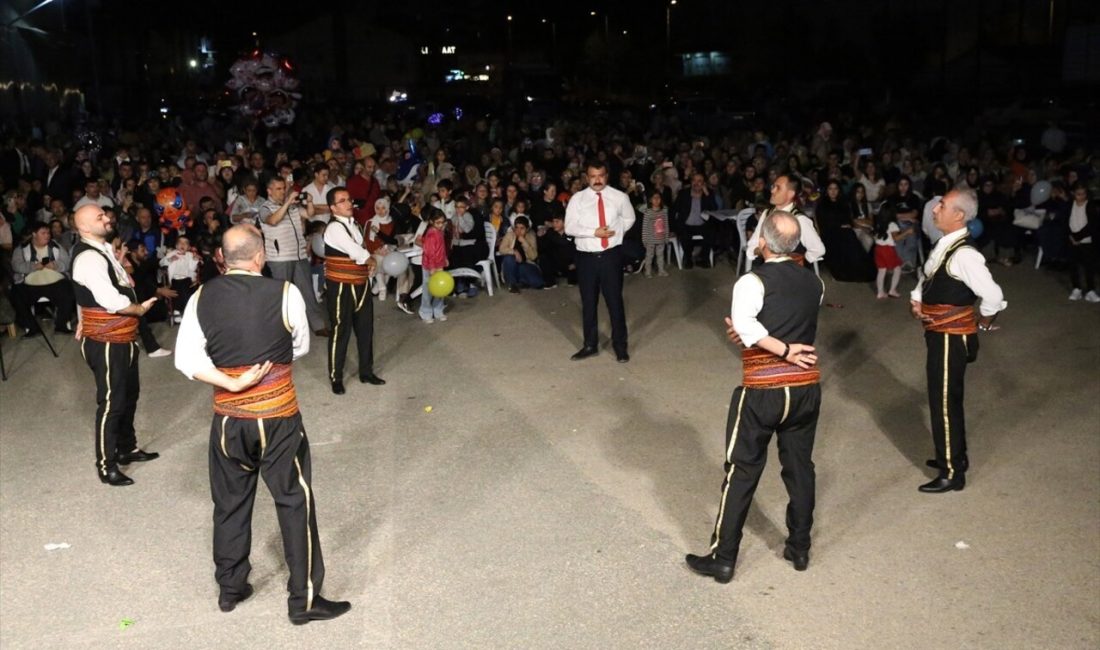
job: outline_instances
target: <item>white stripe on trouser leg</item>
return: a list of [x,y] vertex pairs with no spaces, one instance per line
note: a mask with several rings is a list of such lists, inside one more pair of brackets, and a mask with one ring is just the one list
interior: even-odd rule
[[339,288],[337,293],[335,313],[333,329],[330,335],[329,343],[330,349],[330,383],[336,382],[335,371],[335,365],[336,344],[341,315],[341,300],[344,283],[337,283]]
[[104,345],[105,369],[105,381],[107,388],[105,398],[105,403],[103,415],[99,424],[99,437],[101,461],[101,471],[106,474],[105,430],[106,421],[111,407],[111,399],[110,364],[109,353],[111,344],[107,341]]
[[781,424],[786,420],[789,414],[790,406],[790,386],[783,386],[784,394],[784,408],[780,423]]
[[711,553],[715,553],[720,541],[720,530],[723,519],[729,488],[735,468],[735,466],[732,462],[732,453],[736,440],[740,422],[742,409],[747,389],[742,387],[737,409],[734,426],[731,435],[731,439],[727,451],[726,462],[731,465],[725,479],[725,483],[720,504],[720,509],[716,521],[714,533],[714,541],[710,549]]
[[943,388],[942,405],[945,436],[945,455],[949,481],[953,478],[954,471],[951,454],[951,439],[950,422],[948,408],[949,355],[950,341],[950,334],[944,332],[943,381]]
[[[311,496],[309,487],[303,476],[300,464],[297,457],[295,455],[294,462],[298,475],[299,483],[303,489],[305,494],[306,535],[307,553],[307,572],[306,577],[307,595],[306,610],[312,609],[312,603],[314,595],[313,591],[312,572],[312,534],[310,522]],[[304,439],[304,432],[301,437]]]

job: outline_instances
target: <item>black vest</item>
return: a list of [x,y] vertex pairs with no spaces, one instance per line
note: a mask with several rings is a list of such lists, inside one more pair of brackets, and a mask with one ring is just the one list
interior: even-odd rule
[[[331,246],[326,241],[324,247],[326,257],[351,257],[347,253]],[[338,225],[344,228],[350,238],[354,241],[354,237],[347,225],[334,219],[326,224],[325,229],[326,230],[334,225]]]
[[200,327],[206,339],[206,352],[218,368],[249,366],[268,361],[278,364],[290,364],[293,359],[293,342],[289,324],[284,318],[284,294],[289,288],[289,283],[260,276],[238,273],[231,273],[210,279],[192,299],[197,301],[197,316]]
[[[97,254],[103,257],[107,264],[108,276],[113,286],[123,295],[133,302],[137,302],[137,298],[133,288],[127,285],[121,284],[115,270],[115,266],[107,256],[105,252],[81,240],[76,243],[72,251],[72,264],[71,268],[75,268],[75,264],[79,255],[87,253],[92,254]],[[81,307],[105,309],[97,303],[91,290],[74,281],[73,285],[77,304]]]
[[948,268],[951,259],[958,250],[969,244],[968,238],[963,238],[951,246],[945,254],[942,262],[933,274],[924,280],[922,287],[922,303],[927,304],[966,306],[973,305],[977,299],[976,294],[962,281],[950,275]]
[[788,259],[788,261],[765,263],[751,272],[760,279],[765,289],[763,306],[756,319],[768,330],[770,336],[787,343],[813,344],[815,339],[817,319],[823,292],[822,282],[812,271]]

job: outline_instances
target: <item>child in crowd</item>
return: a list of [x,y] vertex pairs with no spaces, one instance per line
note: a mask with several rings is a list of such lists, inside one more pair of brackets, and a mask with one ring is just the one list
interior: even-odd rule
[[322,221],[310,221],[307,234],[310,244],[310,261],[311,285],[318,302],[321,303],[324,289],[324,267],[325,255],[324,232],[327,224]]
[[655,257],[659,276],[668,276],[665,266],[665,249],[667,242],[668,218],[666,209],[663,204],[663,198],[661,190],[651,190],[649,194],[649,205],[642,210],[643,221],[642,232],[642,238],[646,251],[644,265],[646,278],[652,277],[653,261]]
[[[902,261],[896,250],[896,242],[914,235],[916,231],[912,229],[902,231],[897,221],[895,212],[891,206],[885,205],[875,217],[874,241],[874,260],[877,271],[876,285],[878,299],[884,299],[888,297],[899,298],[898,287],[900,280]],[[892,271],[891,284],[888,294],[884,289],[885,278],[887,271]]]
[[424,208],[428,215],[426,220],[428,224],[423,236],[423,250],[422,257],[423,283],[419,315],[424,322],[431,323],[435,320],[446,321],[448,317],[444,316],[444,300],[431,295],[429,290],[430,278],[433,273],[445,269],[448,265],[446,246],[443,232],[447,223],[446,215],[436,207]]
[[188,237],[181,235],[177,238],[174,250],[168,252],[161,261],[161,266],[167,267],[167,276],[170,288],[177,292],[178,296],[175,300],[173,316],[175,322],[179,322],[194,287],[198,285],[199,256],[191,250],[191,245]]

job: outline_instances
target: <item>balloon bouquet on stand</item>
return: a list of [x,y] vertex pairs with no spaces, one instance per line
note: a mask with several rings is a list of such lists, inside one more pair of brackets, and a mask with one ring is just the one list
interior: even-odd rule
[[234,109],[251,122],[252,130],[261,124],[269,129],[292,124],[296,116],[295,109],[301,96],[297,91],[300,81],[295,75],[295,69],[290,59],[256,49],[230,66],[231,77],[226,83],[226,87],[237,93],[238,103]]

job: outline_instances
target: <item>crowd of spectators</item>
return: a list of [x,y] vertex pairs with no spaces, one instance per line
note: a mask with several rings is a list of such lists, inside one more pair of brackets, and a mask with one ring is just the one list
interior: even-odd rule
[[[953,187],[972,190],[978,195],[980,228],[972,230],[977,245],[1005,266],[1022,262],[1026,254],[1041,249],[1043,265],[1067,274],[1072,298],[1100,302],[1093,283],[1098,261],[1092,238],[1100,231],[1100,156],[1051,124],[1034,144],[1012,139],[1009,133],[971,129],[965,134],[932,134],[908,128],[895,120],[859,120],[846,113],[793,130],[761,127],[713,131],[656,110],[641,114],[575,113],[548,120],[472,118],[432,126],[408,113],[392,111],[380,115],[319,114],[297,129],[259,133],[210,117],[187,126],[178,121],[131,129],[116,126],[102,131],[98,151],[57,123],[4,134],[0,161],[0,283],[27,335],[40,331],[31,309],[43,296],[51,302],[58,332],[73,327],[72,293],[66,281],[67,255],[76,240],[71,215],[82,205],[99,204],[116,222],[116,248],[144,297],[160,295],[167,299],[150,320],[177,317],[194,287],[220,272],[219,239],[227,226],[255,223],[265,235],[269,263],[301,266],[314,278],[309,295],[311,328],[324,331],[320,275],[324,249],[316,244],[329,214],[326,198],[333,187],[347,187],[368,247],[380,262],[391,251],[420,243],[436,216],[444,216],[444,257],[433,246],[432,263],[472,269],[491,259],[511,292],[576,283],[572,242],[563,229],[565,205],[585,185],[585,166],[594,160],[607,165],[612,184],[628,194],[639,216],[624,243],[628,271],[665,276],[670,242],[680,242],[683,270],[710,266],[715,258],[736,264],[748,233],[716,215],[767,210],[779,178],[797,189],[796,205],[811,219],[825,249],[821,268],[835,280],[873,283],[878,266],[878,294],[884,296],[884,272],[893,271],[889,295],[897,295],[898,274],[915,271],[928,247],[938,238],[929,216],[935,201]],[[374,294],[412,315],[411,295],[422,278],[420,273],[378,278]],[[159,224],[157,196],[164,188],[175,188],[191,214],[175,229]],[[478,282],[460,277],[455,296],[477,296]],[[1049,196],[1034,206],[1032,189],[1040,181],[1050,182]],[[879,262],[878,245],[892,248]],[[159,347],[148,333],[147,350]]]

